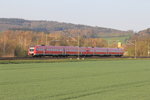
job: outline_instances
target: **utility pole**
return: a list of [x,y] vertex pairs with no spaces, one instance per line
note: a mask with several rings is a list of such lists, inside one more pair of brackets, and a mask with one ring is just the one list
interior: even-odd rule
[[149,45],[150,45],[148,40],[148,57],[150,54],[150,49],[149,51],[150,47]]
[[135,44],[134,42],[135,50],[135,58],[134,56],[135,60],[137,55],[136,50],[137,52],[136,48],[137,50],[136,40],[134,40]]
[[107,48],[109,48],[109,40],[107,40]]
[[36,45],[38,45],[38,38],[36,36]]
[[78,59],[77,57],[78,61],[80,59],[79,56],[80,51],[79,44],[80,46],[79,36],[79,32],[78,35]]
[[6,42],[5,38],[6,39],[4,34],[3,43],[3,54],[5,57],[6,49],[6,43],[5,40]]
[[[137,58],[137,43],[136,43],[137,41],[136,40],[130,40],[130,41],[127,41],[129,45],[130,44],[130,45],[134,45],[134,59],[136,59]],[[127,43],[126,44],[127,44]]]
[[[80,57],[80,36],[79,32],[76,33],[78,34],[74,36],[78,39],[72,41],[76,41],[78,43],[76,45],[78,50],[77,51],[77,58],[79,61]],[[70,37],[71,37],[71,36],[70,35]],[[69,41],[69,40],[68,39],[68,41]]]
[[45,45],[47,45],[47,33],[46,35],[45,39],[46,37]]

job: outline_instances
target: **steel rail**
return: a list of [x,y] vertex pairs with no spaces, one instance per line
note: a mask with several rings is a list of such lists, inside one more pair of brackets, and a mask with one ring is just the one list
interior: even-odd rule
[[[0,60],[42,60],[55,59],[76,59],[79,57],[0,57]],[[91,57],[80,57],[82,60],[82,58],[93,59],[103,59],[116,58],[134,58],[134,56],[128,56],[116,57],[110,56],[112,57],[101,57],[97,56],[93,56]],[[150,58],[149,56],[138,56],[135,58]]]

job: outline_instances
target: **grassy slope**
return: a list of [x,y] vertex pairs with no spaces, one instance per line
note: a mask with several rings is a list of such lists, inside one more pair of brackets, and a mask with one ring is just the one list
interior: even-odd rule
[[75,100],[150,100],[150,95],[149,97],[150,89],[150,64],[149,60],[119,60],[117,61],[98,61],[72,62],[50,63],[46,63],[24,64],[0,64],[0,100],[68,100],[72,99]]
[[104,38],[106,40],[112,40],[110,42],[114,40],[118,40],[123,43],[125,43],[125,39],[126,40],[130,38],[130,34],[129,36],[116,37],[112,37]]

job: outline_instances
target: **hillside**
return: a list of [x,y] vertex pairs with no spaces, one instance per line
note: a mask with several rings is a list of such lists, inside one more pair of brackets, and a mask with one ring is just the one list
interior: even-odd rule
[[[105,38],[114,36],[113,37],[127,36],[126,35],[134,33],[131,31],[124,31],[108,28],[99,27],[95,27],[84,25],[79,25],[68,23],[62,23],[54,21],[44,21],[28,20],[12,18],[0,18],[0,31],[12,30],[16,30],[33,31],[38,32],[53,33],[57,31],[63,31],[74,30],[78,30],[87,31],[85,35],[85,37],[90,37],[95,38],[100,37]],[[81,33],[80,33],[81,35],[83,34]]]
[[150,34],[150,28],[143,30],[138,33],[140,34]]

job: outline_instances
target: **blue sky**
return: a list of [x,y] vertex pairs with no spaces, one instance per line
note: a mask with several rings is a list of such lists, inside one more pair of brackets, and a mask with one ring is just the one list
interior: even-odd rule
[[137,31],[142,30],[148,28],[150,28],[150,0],[0,0],[0,18],[20,18],[32,20],[44,20],[55,21],[72,23],[79,24],[83,24],[87,25],[103,27],[119,29],[124,30],[132,30]]

